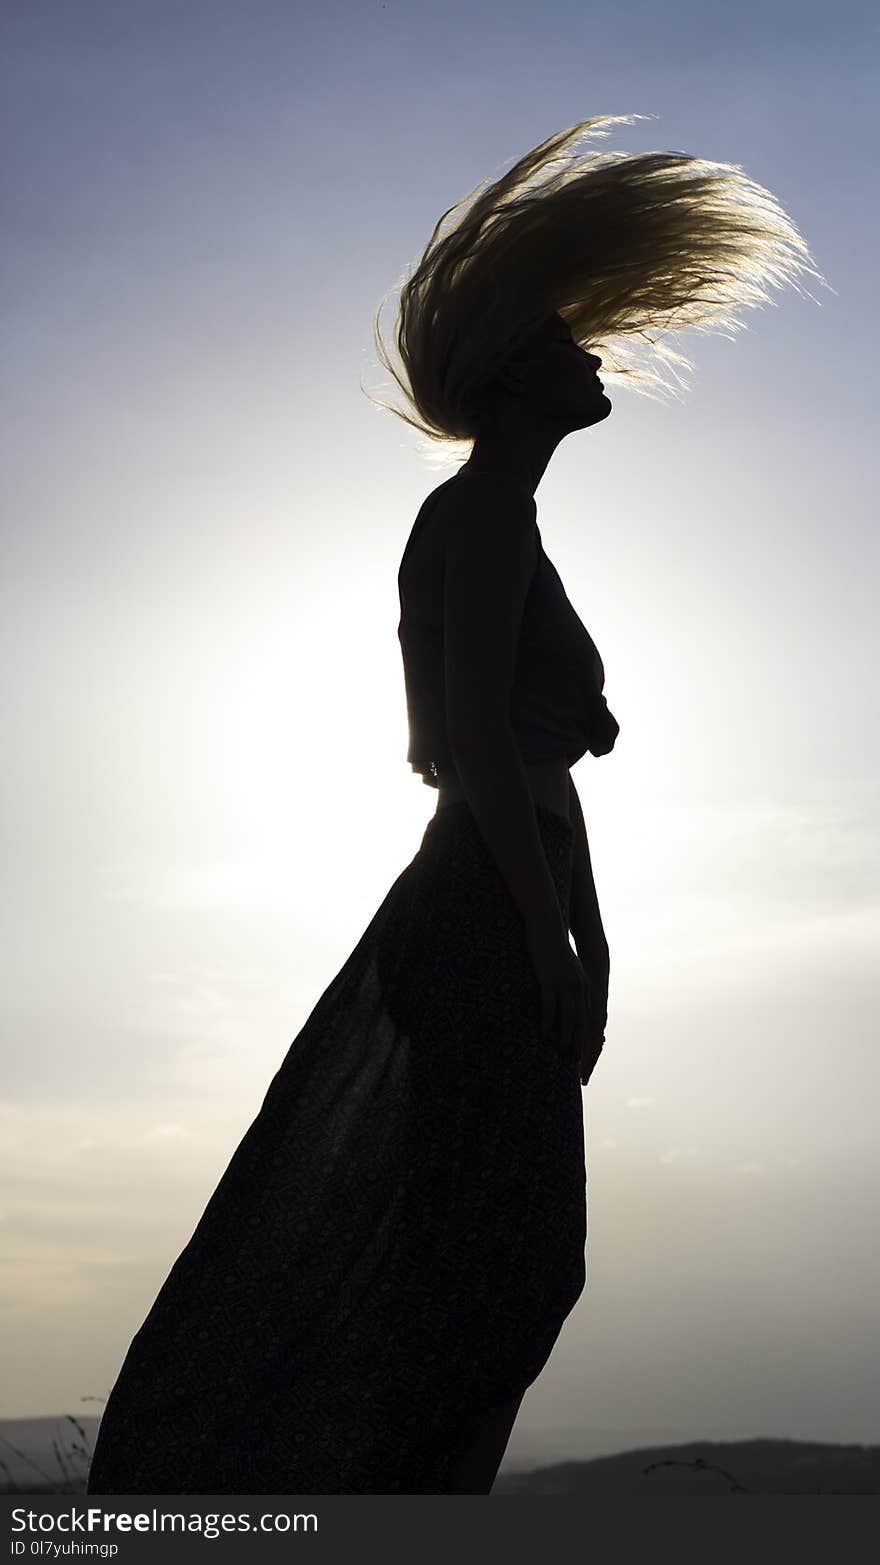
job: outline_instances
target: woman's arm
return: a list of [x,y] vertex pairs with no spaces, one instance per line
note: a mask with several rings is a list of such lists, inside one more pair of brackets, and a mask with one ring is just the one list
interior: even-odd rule
[[594,882],[587,834],[581,805],[573,780],[569,774],[569,791],[570,817],[575,830],[574,857],[569,916],[569,927],[582,962],[588,953],[593,961],[603,957],[607,961],[608,949]]
[[444,671],[446,728],[453,764],[479,830],[517,906],[530,937],[551,936],[570,961],[567,932],[539,830],[526,770],[510,723],[510,708],[517,649],[526,598],[537,566],[534,499],[482,480],[466,484],[446,522],[444,545]]

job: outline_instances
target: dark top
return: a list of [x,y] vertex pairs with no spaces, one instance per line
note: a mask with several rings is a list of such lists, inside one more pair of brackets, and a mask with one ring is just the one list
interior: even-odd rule
[[[620,729],[604,698],[605,670],[597,647],[571,604],[556,569],[545,554],[536,522],[537,563],[525,602],[516,658],[510,712],[511,726],[525,764],[565,758],[570,768],[588,751],[596,757],[609,753]],[[428,786],[439,787],[437,772],[453,765],[446,731],[443,628],[417,619],[407,610],[398,574],[401,613],[398,632],[403,662],[409,729],[408,762]],[[414,523],[399,571],[419,527],[440,493],[438,489],[425,501]]]

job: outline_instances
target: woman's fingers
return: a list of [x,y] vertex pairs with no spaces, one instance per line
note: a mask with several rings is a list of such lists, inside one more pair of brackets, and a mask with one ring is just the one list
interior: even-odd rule
[[594,1035],[584,1036],[580,1059],[580,1078],[582,1086],[587,1084],[601,1054],[604,1044],[604,1035],[597,1039]]
[[586,985],[561,984],[557,986],[548,986],[542,993],[541,1020],[542,1035],[546,1038],[554,1038],[562,1058],[576,1060],[580,1057],[584,1036],[595,1034],[595,1025],[589,1013]]

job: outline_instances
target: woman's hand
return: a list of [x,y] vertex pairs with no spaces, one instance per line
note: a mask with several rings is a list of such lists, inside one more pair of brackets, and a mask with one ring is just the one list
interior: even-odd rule
[[579,958],[585,975],[587,990],[587,1023],[581,1036],[580,1059],[580,1079],[582,1085],[587,1085],[604,1046],[607,1015],[610,962],[607,941],[601,927],[591,926],[572,930]]
[[589,1031],[586,977],[580,959],[571,948],[567,931],[561,921],[542,924],[527,932],[528,951],[538,980],[541,997],[541,1030],[544,1037],[554,1036],[561,1055],[573,1061],[580,1054],[582,1041]]

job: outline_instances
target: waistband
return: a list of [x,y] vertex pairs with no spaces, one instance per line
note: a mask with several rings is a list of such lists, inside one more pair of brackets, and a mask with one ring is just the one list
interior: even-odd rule
[[[568,845],[574,843],[575,829],[570,819],[538,801],[533,801],[537,820],[543,835],[547,834]],[[464,820],[477,824],[468,800],[464,799],[455,801],[435,810],[428,823],[427,830],[431,832],[440,831],[446,826],[459,825]]]

